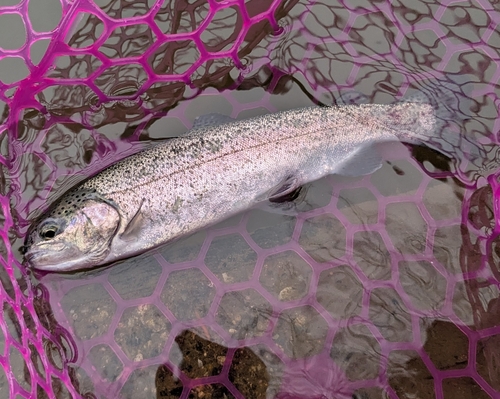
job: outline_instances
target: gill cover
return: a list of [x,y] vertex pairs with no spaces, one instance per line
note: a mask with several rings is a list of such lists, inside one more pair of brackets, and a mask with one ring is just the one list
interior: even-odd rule
[[47,217],[41,220],[30,234],[27,241],[25,257],[30,266],[40,270],[49,271],[67,271],[77,269],[90,268],[97,265],[104,260],[110,250],[110,244],[119,226],[120,216],[116,208],[109,203],[95,199],[88,199],[83,201],[76,207],[70,211],[61,215],[57,212],[53,212]]

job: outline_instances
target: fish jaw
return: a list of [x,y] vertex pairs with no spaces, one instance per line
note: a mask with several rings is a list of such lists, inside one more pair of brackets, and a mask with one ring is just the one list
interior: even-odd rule
[[29,266],[40,271],[55,272],[63,272],[91,268],[97,265],[100,259],[94,254],[82,254],[75,245],[58,245],[58,248],[48,248],[43,246],[39,246],[36,248],[29,248],[25,255],[25,258]]

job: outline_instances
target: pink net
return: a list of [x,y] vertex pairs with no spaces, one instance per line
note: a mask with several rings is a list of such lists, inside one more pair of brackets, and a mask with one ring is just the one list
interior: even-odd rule
[[[500,215],[497,152],[500,11],[494,2],[363,1],[357,0],[235,1],[11,0],[0,5],[0,156],[1,168],[0,323],[0,397],[193,398],[407,398],[500,398],[500,275],[497,219]],[[309,185],[290,216],[255,209],[154,252],[107,268],[68,275],[35,275],[23,266],[19,251],[30,220],[74,183],[151,142],[184,132],[198,115],[217,111],[239,118],[315,103],[329,104],[353,101],[390,102],[430,79],[461,75],[463,84],[454,84],[458,110],[469,117],[461,126],[469,139],[483,145],[483,156],[455,164],[427,149],[396,144],[382,147],[386,161],[380,170],[364,178],[329,177]],[[467,153],[466,141],[452,144],[460,152]]]

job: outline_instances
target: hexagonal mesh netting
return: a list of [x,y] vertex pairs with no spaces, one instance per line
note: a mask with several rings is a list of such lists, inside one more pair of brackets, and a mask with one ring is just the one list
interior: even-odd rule
[[[500,215],[497,150],[500,61],[500,12],[497,2],[462,1],[262,0],[2,0],[0,7],[0,132],[1,191],[0,300],[0,396],[51,398],[266,398],[500,398],[500,257],[497,219]],[[20,249],[30,221],[68,187],[152,142],[185,132],[199,115],[217,111],[238,118],[306,105],[364,101],[393,102],[409,89],[423,87],[432,77],[452,81],[459,111],[468,117],[460,127],[462,134],[483,147],[482,157],[454,162],[424,147],[407,147],[397,143],[379,146],[386,159],[383,167],[371,175],[359,178],[331,176],[307,185],[287,212],[254,209],[148,254],[86,273],[37,275],[23,267]],[[467,154],[467,140],[456,140],[456,154]]]

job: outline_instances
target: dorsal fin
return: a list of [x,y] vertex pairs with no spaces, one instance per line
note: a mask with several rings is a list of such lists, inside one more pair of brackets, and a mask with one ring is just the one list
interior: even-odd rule
[[199,128],[204,127],[215,126],[235,121],[235,119],[225,115],[217,113],[210,113],[205,115],[200,116],[195,119],[192,128]]

